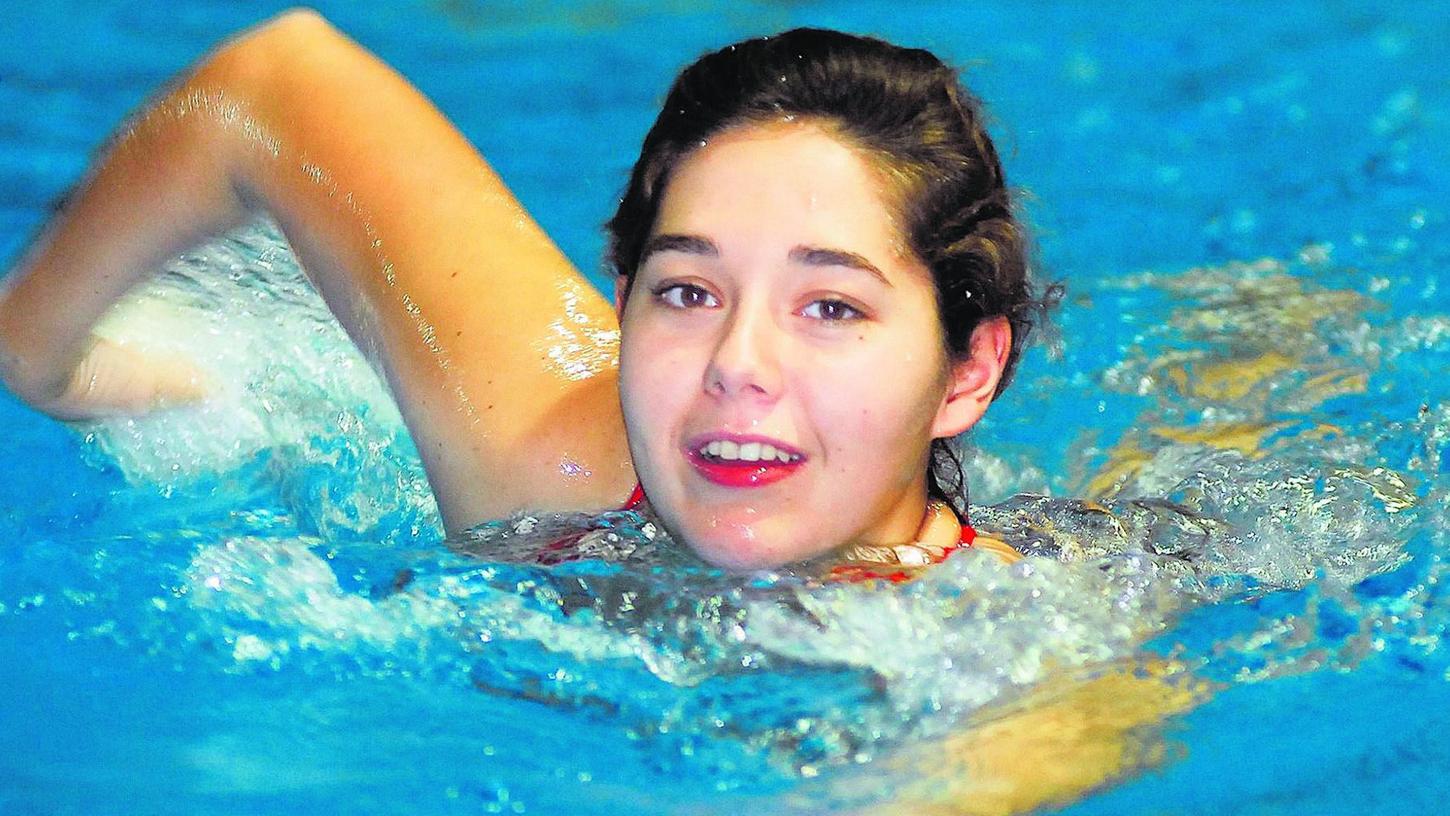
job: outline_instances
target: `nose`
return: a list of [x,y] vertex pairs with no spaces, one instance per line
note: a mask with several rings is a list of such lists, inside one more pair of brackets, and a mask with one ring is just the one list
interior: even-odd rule
[[778,356],[778,340],[773,322],[763,311],[737,308],[723,325],[705,374],[705,389],[707,393],[723,397],[740,397],[769,402],[778,397],[781,389],[781,378]]

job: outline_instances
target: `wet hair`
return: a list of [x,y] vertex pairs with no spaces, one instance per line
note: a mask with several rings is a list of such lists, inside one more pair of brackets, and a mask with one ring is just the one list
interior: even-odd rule
[[[610,264],[631,283],[657,216],[670,173],[681,160],[717,134],[738,126],[796,119],[818,120],[862,152],[894,182],[905,241],[932,274],[948,357],[955,360],[967,355],[973,330],[985,318],[1005,315],[1012,328],[1012,344],[996,393],[1010,382],[1026,340],[1059,294],[1056,286],[1039,295],[1029,275],[1026,235],[1014,213],[1014,197],[1006,185],[997,152],[984,127],[981,105],[962,85],[956,72],[928,51],[896,46],[877,39],[818,29],[796,29],[778,35],[744,41],[707,55],[683,70],[671,88],[656,121],[647,135],[616,214],[608,223]],[[927,474],[929,493],[965,511],[966,485],[959,460],[945,440],[934,440]]]

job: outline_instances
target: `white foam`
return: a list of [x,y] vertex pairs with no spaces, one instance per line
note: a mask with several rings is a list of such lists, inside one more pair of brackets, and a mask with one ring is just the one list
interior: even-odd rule
[[202,478],[230,472],[248,463],[263,460],[281,495],[294,497],[293,510],[319,530],[371,531],[400,517],[405,528],[439,529],[432,495],[400,415],[383,382],[346,335],[304,277],[275,226],[259,222],[173,262],[154,282],[128,296],[97,330],[100,334],[139,350],[182,357],[199,367],[209,385],[207,397],[198,404],[95,423],[86,435],[100,456],[120,467],[130,480],[180,490]]

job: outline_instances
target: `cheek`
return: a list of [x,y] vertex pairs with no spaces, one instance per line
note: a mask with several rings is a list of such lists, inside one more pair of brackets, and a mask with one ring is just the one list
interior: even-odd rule
[[653,369],[652,363],[647,354],[642,353],[639,347],[631,343],[627,335],[621,344],[620,365],[620,397],[629,434],[632,440],[642,431],[641,424],[649,420],[648,409],[651,403],[645,397],[651,392],[651,384],[647,378]]
[[651,337],[647,329],[626,330],[622,336],[620,382],[621,401],[632,448],[651,439],[657,439],[673,422],[694,391],[687,387],[686,363],[680,350],[674,345]]
[[863,458],[882,457],[884,450],[911,450],[929,445],[930,429],[945,389],[941,356],[931,351],[893,345],[884,350],[855,358],[830,371],[818,368],[811,370],[809,388],[811,412],[819,429],[829,431],[830,447],[840,450],[853,449]]

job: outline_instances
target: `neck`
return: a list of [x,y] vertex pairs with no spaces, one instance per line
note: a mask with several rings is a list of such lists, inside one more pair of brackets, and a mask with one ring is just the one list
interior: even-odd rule
[[956,514],[945,502],[934,499],[929,502],[920,528],[911,544],[918,546],[933,548],[948,548],[956,544],[960,539],[962,523]]
[[951,508],[939,500],[932,500],[927,503],[924,515],[913,538],[898,544],[884,545],[860,544],[846,547],[839,553],[839,560],[845,563],[860,561],[887,563],[903,563],[921,558],[930,561],[956,547],[960,540],[962,524]]

